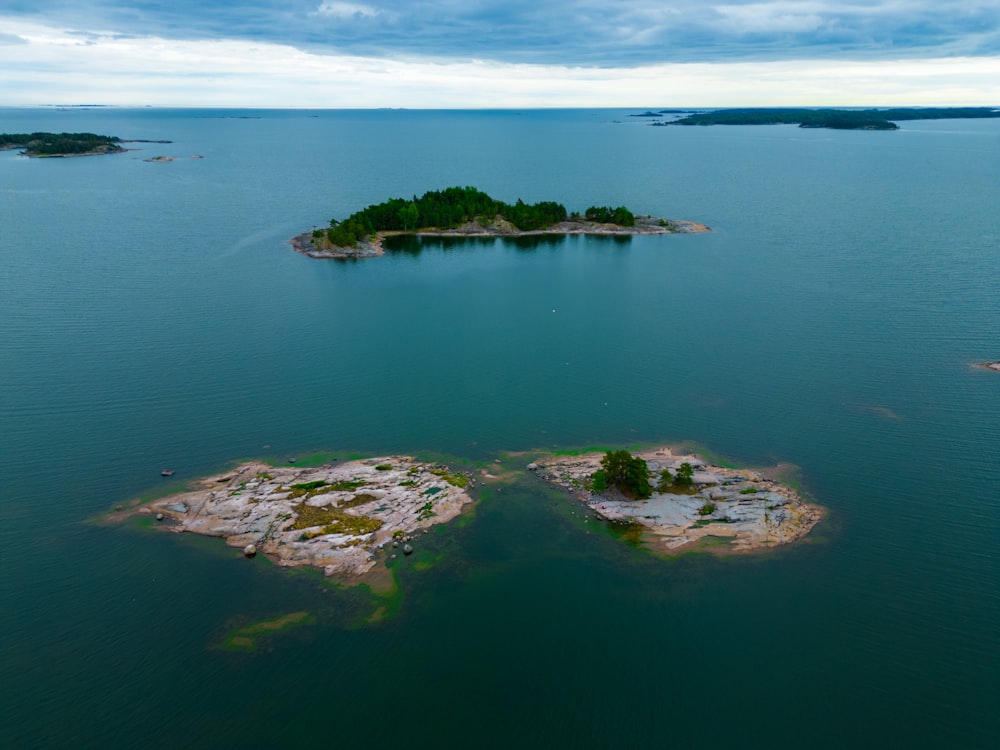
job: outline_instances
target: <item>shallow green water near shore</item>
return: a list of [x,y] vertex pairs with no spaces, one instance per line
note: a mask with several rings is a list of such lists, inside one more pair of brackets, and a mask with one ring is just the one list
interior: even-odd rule
[[[0,425],[0,550],[0,745],[13,746],[294,747],[329,736],[344,744],[436,746],[991,747],[1000,726],[1000,567],[996,561],[1000,376],[971,366],[999,356],[1000,124],[972,121],[909,123],[896,133],[803,131],[793,127],[649,128],[616,112],[254,112],[118,111],[1,110],[2,130],[83,131],[175,142],[150,152],[65,160],[29,160],[0,152]],[[217,541],[90,525],[86,519],[134,496],[176,487],[244,458],[408,452],[489,464],[504,452],[665,443],[694,440],[738,465],[791,462],[804,490],[832,511],[809,542],[764,556],[659,560],[582,520],[578,507],[526,476],[482,499],[470,521],[420,543],[431,569],[401,559],[390,618],[359,628],[378,605],[363,591],[333,591],[314,574],[247,561]],[[708,223],[712,235],[607,239],[569,236],[528,242],[412,240],[382,259],[323,263],[296,255],[285,240],[371,203],[455,184],[474,185],[504,200],[560,200],[571,210],[623,203],[636,211]],[[213,648],[235,628],[305,610],[317,622],[263,638],[252,654]],[[160,152],[179,159],[161,165],[141,161]]]

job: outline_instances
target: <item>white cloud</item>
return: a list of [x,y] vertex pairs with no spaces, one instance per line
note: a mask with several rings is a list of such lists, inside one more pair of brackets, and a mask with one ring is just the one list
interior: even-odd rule
[[1000,101],[1000,57],[870,61],[801,60],[761,62],[661,64],[632,67],[595,67],[507,63],[479,60],[389,59],[309,53],[288,45],[236,40],[169,40],[153,36],[124,37],[98,32],[87,35],[85,44],[79,35],[45,26],[0,18],[0,26],[30,43],[0,48],[0,105],[31,105],[82,101],[120,105],[306,107],[378,107],[451,108],[850,105],[993,105]]

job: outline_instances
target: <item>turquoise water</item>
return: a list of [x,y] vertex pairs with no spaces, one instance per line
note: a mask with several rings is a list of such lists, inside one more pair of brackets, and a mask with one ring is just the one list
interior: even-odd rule
[[[84,130],[174,142],[104,159],[31,160],[0,152],[0,472],[0,742],[6,746],[277,747],[318,741],[375,746],[782,747],[991,747],[1000,728],[1000,577],[996,548],[1000,499],[1000,376],[971,366],[1000,356],[1000,124],[988,121],[915,122],[892,134],[773,127],[651,128],[610,110],[520,112],[53,110],[0,110],[0,132]],[[737,464],[793,463],[803,489],[831,511],[809,543],[753,558],[658,560],[583,522],[571,503],[526,478],[483,498],[471,523],[428,539],[420,554],[444,557],[431,571],[401,563],[395,615],[372,627],[356,627],[373,605],[362,591],[329,591],[316,576],[246,561],[217,542],[85,523],[117,502],[173,487],[249,456],[414,452],[488,464],[505,451],[671,442],[693,440]],[[572,211],[604,203],[710,224],[712,235],[607,239],[572,237],[534,243],[414,241],[381,259],[352,263],[312,261],[289,250],[288,237],[374,202],[451,185],[474,185],[504,200],[560,200]],[[213,648],[231,628],[299,610],[312,611],[318,621],[269,639],[252,655]],[[161,165],[142,160],[161,153],[178,159]]]

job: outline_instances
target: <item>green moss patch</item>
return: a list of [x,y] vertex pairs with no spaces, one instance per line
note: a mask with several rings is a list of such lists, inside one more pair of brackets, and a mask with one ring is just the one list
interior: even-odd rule
[[365,493],[358,493],[351,497],[351,498],[340,501],[337,506],[339,508],[353,508],[373,502],[378,499],[376,496]]
[[338,507],[318,507],[306,505],[304,501],[294,508],[296,515],[296,519],[290,528],[296,530],[303,530],[321,526],[324,534],[343,534],[355,536],[367,535],[376,531],[382,527],[383,521],[365,516],[352,515],[348,514]]
[[464,489],[469,486],[469,481],[468,477],[462,474],[449,472],[446,468],[438,467],[431,470],[431,473],[438,476],[451,485]]

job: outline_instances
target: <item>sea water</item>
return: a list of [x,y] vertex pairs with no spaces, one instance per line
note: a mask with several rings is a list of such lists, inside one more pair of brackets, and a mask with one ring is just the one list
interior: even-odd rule
[[[42,161],[0,152],[0,743],[12,747],[287,747],[315,743],[460,747],[989,747],[1000,729],[1000,568],[996,548],[1000,507],[1000,376],[972,365],[1000,357],[1000,121],[909,122],[898,132],[813,131],[792,126],[655,128],[626,110],[452,112],[102,109],[0,109],[2,132],[89,131],[170,144],[133,143],[128,154]],[[244,560],[222,542],[91,523],[115,504],[169,490],[249,457],[418,453],[477,470],[515,452],[675,443],[687,440],[736,465],[792,464],[798,486],[830,513],[807,542],[760,556],[659,559],[583,519],[575,502],[523,477],[486,490],[469,521],[421,541],[423,566],[402,560],[380,623],[363,624],[380,602],[361,590],[330,589],[317,575]],[[712,234],[611,239],[573,236],[527,241],[402,240],[385,257],[357,262],[316,261],[292,252],[287,238],[374,203],[454,185],[473,185],[504,201],[557,200],[573,211],[601,204],[709,224]],[[316,621],[263,640],[252,654],[218,650],[227,631],[294,611],[309,611]]]

